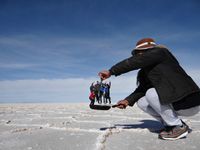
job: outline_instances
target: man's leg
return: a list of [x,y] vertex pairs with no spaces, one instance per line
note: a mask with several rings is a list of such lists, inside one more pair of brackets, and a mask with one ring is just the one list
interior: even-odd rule
[[151,107],[147,101],[145,96],[141,98],[140,98],[137,103],[137,106],[142,110],[150,115],[160,122],[165,126],[166,126],[166,124],[160,115]]
[[171,105],[161,105],[159,99],[158,95],[155,89],[156,88],[152,88],[147,91],[145,96],[147,101],[152,108],[159,114],[167,125],[170,126],[182,125],[182,122],[180,118],[178,118],[178,116],[174,110],[169,106]]
[[176,140],[184,137],[188,134],[189,128],[182,120],[178,118],[178,116],[174,110],[169,106],[171,105],[161,105],[158,95],[155,89],[156,88],[152,88],[147,91],[145,96],[147,101],[152,108],[161,116],[164,121],[168,126],[165,131],[160,132],[159,137],[159,138],[169,140]]

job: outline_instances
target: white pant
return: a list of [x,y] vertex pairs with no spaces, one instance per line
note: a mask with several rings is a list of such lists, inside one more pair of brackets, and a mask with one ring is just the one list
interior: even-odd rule
[[187,112],[195,112],[192,114],[189,115],[193,115],[199,112],[199,107],[195,107],[184,112],[185,111],[178,111],[182,113],[182,114],[180,114],[174,110],[171,106],[172,105],[161,105],[159,99],[158,95],[155,89],[156,88],[152,88],[148,89],[144,97],[140,98],[137,103],[138,107],[155,118],[159,121],[164,125],[171,126],[182,125],[181,119],[177,116],[180,115],[184,114],[183,113],[183,112],[187,114]]

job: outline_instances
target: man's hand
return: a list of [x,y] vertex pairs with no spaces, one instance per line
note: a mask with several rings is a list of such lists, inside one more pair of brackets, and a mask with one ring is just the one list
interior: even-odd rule
[[116,107],[122,109],[126,109],[126,108],[129,104],[128,100],[122,100],[118,101],[118,103],[116,105]]
[[98,74],[101,79],[104,80],[110,77],[111,75],[109,71],[108,70],[104,70],[98,73]]

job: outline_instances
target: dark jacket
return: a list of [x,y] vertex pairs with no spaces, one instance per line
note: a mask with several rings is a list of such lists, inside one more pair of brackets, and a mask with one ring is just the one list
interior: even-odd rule
[[128,97],[124,98],[129,101],[129,106],[133,106],[135,103],[136,102],[142,97],[146,95],[145,94],[148,89],[153,87],[150,81],[147,77],[144,70],[142,69],[138,72],[137,79],[137,84],[138,86],[133,93],[131,93]]
[[[141,55],[134,55],[120,62],[115,65],[109,70],[111,74],[117,76],[122,74],[133,70],[142,69],[143,74],[145,75],[148,81],[148,85],[138,87],[135,92],[130,95],[129,100],[132,104],[137,98],[143,97],[145,93],[148,88],[153,86],[156,90],[158,94],[161,104],[169,104],[175,102],[177,102],[181,100],[189,95],[200,91],[199,88],[192,79],[191,77],[186,74],[186,73],[179,64],[175,57],[169,52],[167,48],[157,46],[151,49],[149,49]],[[134,94],[134,98],[133,100],[133,96]],[[200,99],[197,100],[200,101]]]

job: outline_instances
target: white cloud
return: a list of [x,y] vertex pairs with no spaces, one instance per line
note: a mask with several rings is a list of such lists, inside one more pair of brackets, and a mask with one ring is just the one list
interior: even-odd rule
[[[114,58],[121,56],[127,57],[127,53],[128,53],[119,41],[118,37],[115,37],[115,39],[109,38],[91,38],[73,37],[51,36],[48,37],[36,35],[22,35],[10,36],[6,37],[0,36],[0,48],[4,49],[4,48],[8,49],[7,52],[1,52],[1,61],[0,68],[8,68],[12,69],[23,68],[24,64],[21,63],[33,64],[37,64],[37,66],[48,66],[57,68],[61,67],[65,67],[88,68],[88,64],[90,64],[89,66],[94,68],[94,59],[95,61],[95,66],[100,63],[105,61],[109,61],[111,56]],[[13,64],[7,64],[11,62]],[[10,59],[8,62],[8,58]],[[29,67],[33,67],[32,65]]]
[[18,63],[11,63],[7,64],[5,63],[0,63],[0,68],[14,69],[21,69],[33,67],[39,66],[36,64],[32,64]]
[[[50,79],[31,80],[28,80],[0,81],[0,102],[89,102],[88,95],[89,97],[89,88],[92,82],[96,81],[99,79],[92,77],[90,78],[79,78],[57,79],[48,80]],[[124,76],[116,78],[112,78],[111,97],[112,97],[114,101],[116,101],[122,98],[123,98],[133,91],[135,84],[135,77],[133,76]]]
[[[75,78],[59,79],[55,79],[49,80],[51,79],[28,80],[0,81],[0,102],[87,102],[89,103],[88,95],[89,97],[89,87],[91,83],[98,80],[98,78],[94,77],[88,78]],[[136,72],[117,77],[113,77],[109,79],[112,83],[111,90],[111,96],[113,103],[128,96],[136,87]],[[200,86],[200,77],[199,79],[200,70],[189,70],[188,73],[194,80]]]

